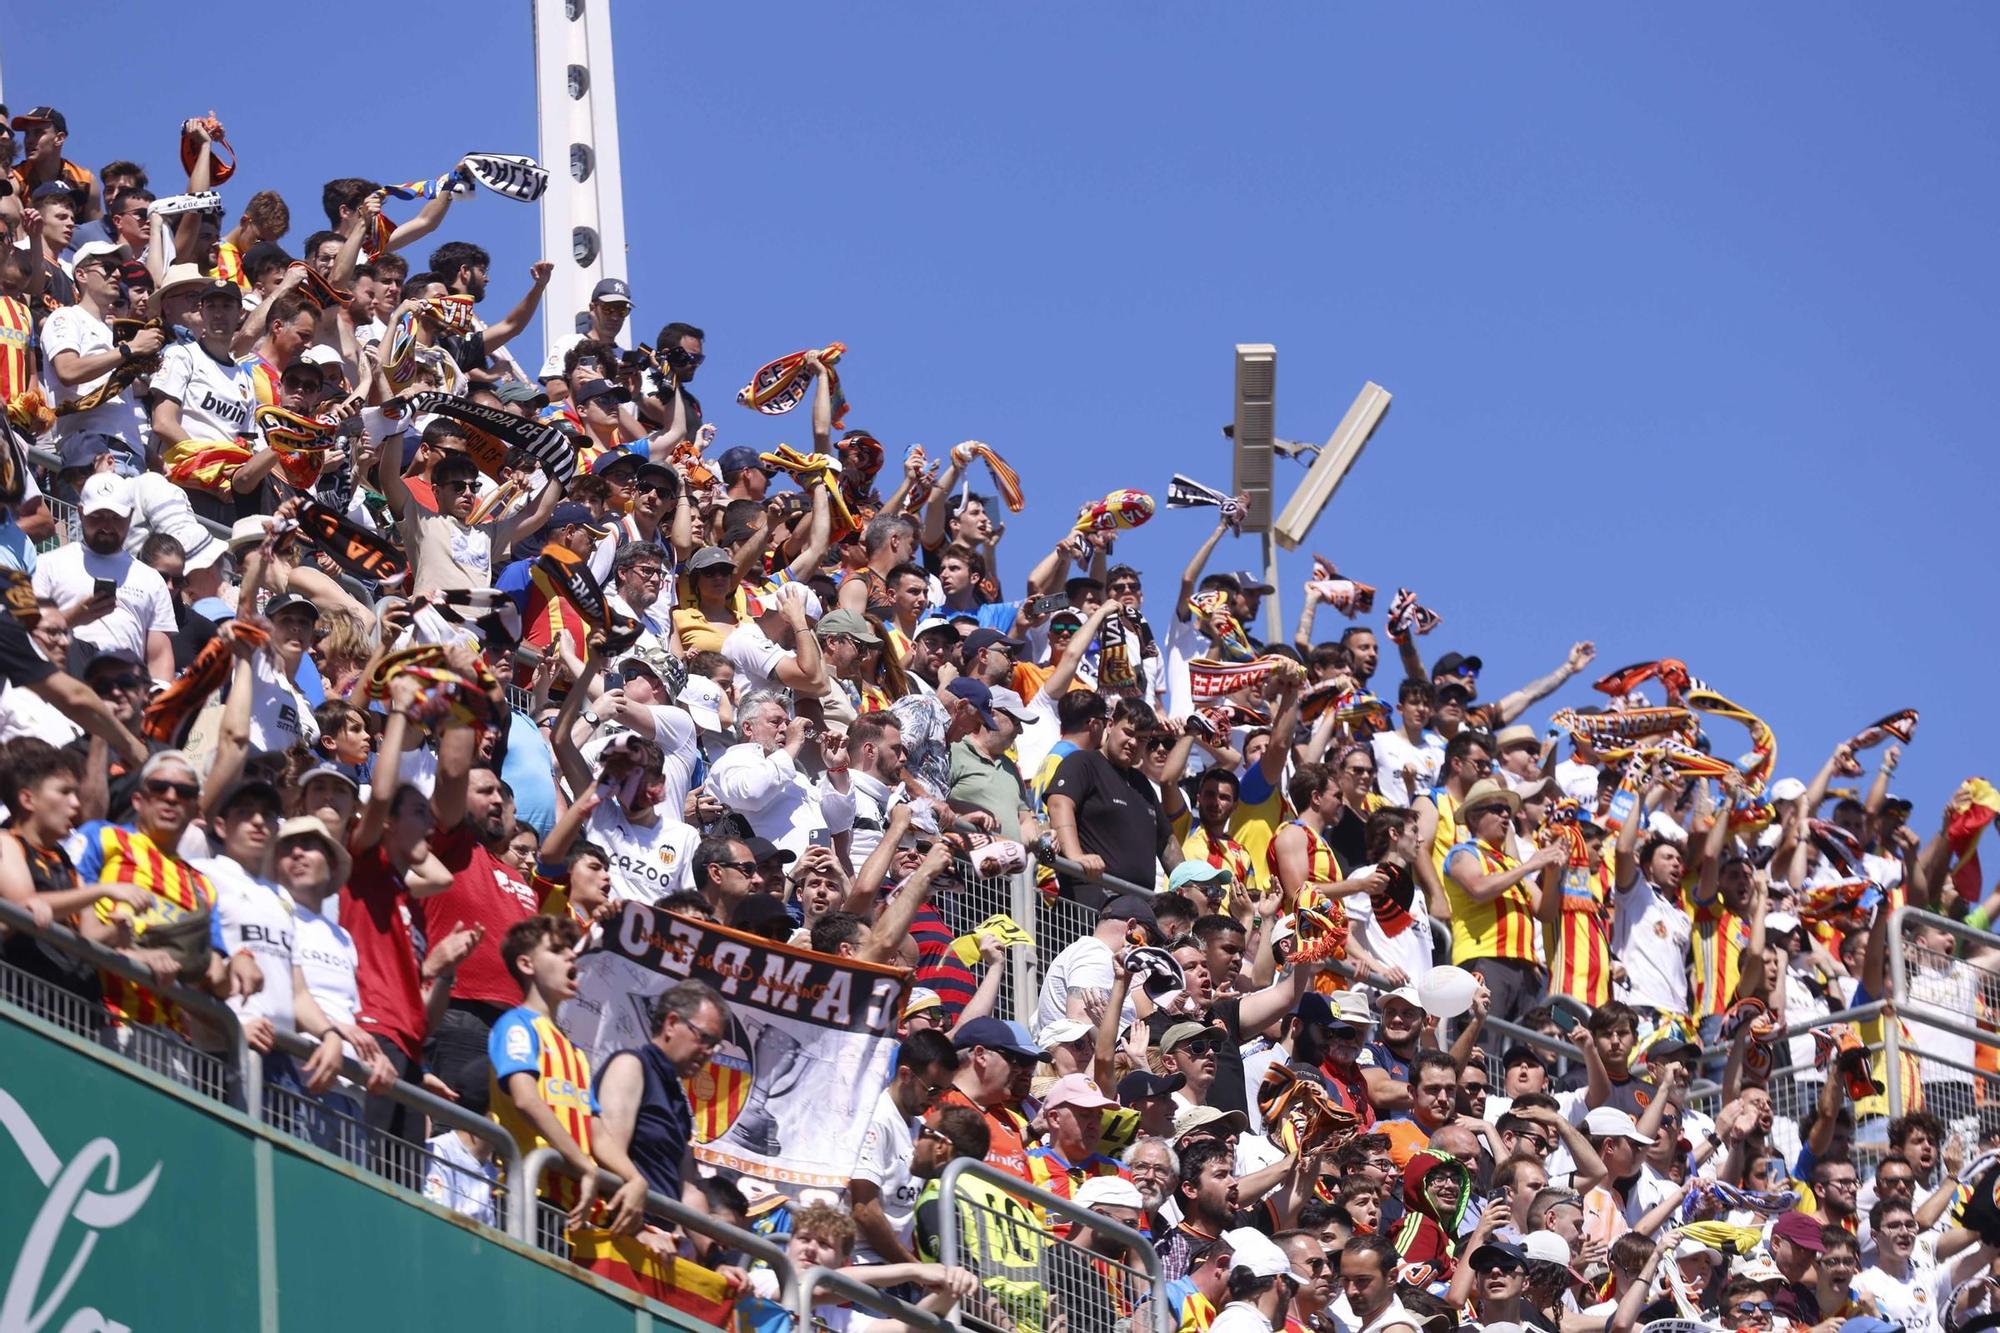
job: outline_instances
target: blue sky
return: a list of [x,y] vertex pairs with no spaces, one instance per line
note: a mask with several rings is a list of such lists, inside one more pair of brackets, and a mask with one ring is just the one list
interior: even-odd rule
[[[1322,440],[1366,378],[1393,390],[1396,406],[1303,550],[1282,564],[1292,608],[1313,548],[1387,592],[1408,584],[1446,618],[1424,650],[1479,652],[1489,695],[1550,668],[1577,637],[1597,640],[1602,667],[1671,654],[1776,727],[1783,772],[1807,776],[1839,738],[1893,708],[1925,715],[1898,782],[1927,832],[1954,784],[1990,765],[1994,709],[1969,697],[1996,645],[1985,534],[1994,488],[1996,142],[1989,116],[2000,11],[1968,3],[1886,8],[1792,4],[1672,12],[1583,5],[1427,8],[1314,5],[705,6],[622,3],[615,17],[631,283],[642,333],[678,317],[711,333],[701,389],[726,443],[803,443],[804,419],[756,417],[728,401],[757,363],[803,346],[843,340],[852,417],[891,447],[984,438],[1020,467],[1031,503],[1003,542],[1003,571],[1016,582],[1085,500],[1125,485],[1161,492],[1173,470],[1227,484],[1232,343],[1278,345],[1280,434]],[[69,114],[76,158],[136,157],[168,177],[179,118],[215,106],[244,162],[230,201],[271,185],[293,202],[296,242],[317,226],[318,185],[333,174],[402,179],[440,171],[465,150],[536,151],[528,6],[437,2],[408,8],[349,55],[324,9],[273,3],[231,38],[225,82],[213,33],[174,10],[83,2],[9,33],[3,77],[10,106],[53,100]],[[511,303],[539,243],[534,210],[486,195],[460,207],[438,239],[476,239],[496,256],[490,306]],[[1165,511],[1121,545],[1163,599],[1205,523]],[[1256,565],[1249,540],[1223,546],[1222,567]],[[310,89],[293,73],[302,57],[325,74]]]

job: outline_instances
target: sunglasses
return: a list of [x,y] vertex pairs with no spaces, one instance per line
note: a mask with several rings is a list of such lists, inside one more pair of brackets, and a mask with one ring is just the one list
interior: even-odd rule
[[455,493],[461,491],[471,492],[478,489],[478,480],[469,478],[446,481],[437,483],[435,489],[447,493]]
[[1218,1040],[1211,1038],[1200,1038],[1183,1042],[1175,1048],[1176,1052],[1198,1057],[1215,1055],[1219,1047]]
[[1474,1271],[1482,1275],[1496,1273],[1511,1275],[1522,1272],[1523,1268],[1520,1263],[1510,1258],[1501,1258],[1488,1260],[1474,1266]]
[[646,480],[633,482],[634,488],[637,492],[646,493],[667,494],[673,487],[673,483],[661,478],[653,478]]
[[1775,1309],[1774,1302],[1768,1300],[1759,1302],[1740,1302],[1730,1307],[1730,1314],[1741,1317],[1751,1317],[1759,1315],[1769,1316]]
[[1361,1035],[1360,1029],[1352,1025],[1344,1024],[1330,1025],[1327,1029],[1328,1036],[1333,1040],[1340,1041],[1350,1041],[1359,1039]]
[[147,780],[144,785],[147,792],[156,797],[163,797],[170,794],[184,801],[192,802],[200,797],[200,788],[198,784],[177,782],[156,778]]

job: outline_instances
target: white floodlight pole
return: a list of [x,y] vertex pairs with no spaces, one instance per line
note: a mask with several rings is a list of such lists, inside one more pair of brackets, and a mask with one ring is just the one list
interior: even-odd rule
[[[576,321],[586,317],[590,291],[601,278],[626,278],[626,251],[609,0],[532,0],[540,156],[551,182],[540,202],[543,256],[556,266],[544,301],[543,339],[545,357],[558,340],[578,330]],[[620,339],[630,343],[630,325]]]

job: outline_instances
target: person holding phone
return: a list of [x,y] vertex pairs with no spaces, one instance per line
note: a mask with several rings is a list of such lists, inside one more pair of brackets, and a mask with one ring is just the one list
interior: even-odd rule
[[135,503],[133,483],[110,472],[98,472],[86,480],[79,497],[83,542],[65,544],[39,558],[33,577],[34,593],[56,601],[72,631],[71,662],[80,665],[102,654],[118,655],[143,668],[156,680],[166,681],[174,675],[172,637],[178,628],[172,598],[163,578],[124,549]]

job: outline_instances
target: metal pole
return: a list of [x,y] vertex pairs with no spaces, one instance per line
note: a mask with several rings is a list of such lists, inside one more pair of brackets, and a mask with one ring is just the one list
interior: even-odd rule
[[1040,969],[1036,952],[1043,944],[1036,912],[1038,892],[1035,886],[1033,869],[1029,868],[1014,874],[1010,884],[1010,912],[1017,924],[1035,938],[1035,946],[1008,949],[1008,962],[1015,1020],[1032,1028]]
[[1261,537],[1264,567],[1263,579],[1274,590],[1265,598],[1264,605],[1266,627],[1265,642],[1274,644],[1286,641],[1282,624],[1280,588],[1278,571],[1276,538],[1268,525]]

